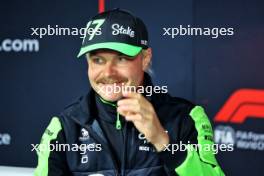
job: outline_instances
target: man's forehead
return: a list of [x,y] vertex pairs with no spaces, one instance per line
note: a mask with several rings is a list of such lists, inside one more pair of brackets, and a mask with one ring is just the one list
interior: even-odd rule
[[88,53],[89,55],[90,56],[104,54],[108,54],[119,55],[123,55],[128,56],[120,52],[114,50],[108,49],[97,49],[99,50],[95,50]]

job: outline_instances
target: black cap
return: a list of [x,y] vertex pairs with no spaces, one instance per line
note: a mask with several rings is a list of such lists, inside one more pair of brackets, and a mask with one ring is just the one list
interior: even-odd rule
[[99,14],[92,18],[87,24],[85,32],[85,36],[83,40],[81,49],[77,57],[79,57],[88,52],[99,49],[109,49],[117,51],[129,56],[134,56],[138,54],[142,49],[148,48],[148,33],[145,25],[142,20],[128,12],[124,10],[115,9],[113,10],[107,11]]

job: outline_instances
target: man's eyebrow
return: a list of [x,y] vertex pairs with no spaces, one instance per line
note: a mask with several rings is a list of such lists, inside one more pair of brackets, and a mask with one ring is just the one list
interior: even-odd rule
[[96,53],[92,53],[88,56],[91,58],[92,57],[104,58],[104,57],[99,55]]
[[122,53],[118,53],[118,57],[119,56],[130,58],[133,58],[135,56],[129,56]]
[[98,53],[94,52],[90,52],[89,55],[90,57],[96,55]]

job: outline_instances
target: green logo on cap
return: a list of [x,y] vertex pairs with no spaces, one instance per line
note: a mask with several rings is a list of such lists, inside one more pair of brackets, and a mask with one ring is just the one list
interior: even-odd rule
[[[87,35],[91,35],[90,36],[88,40],[92,40],[95,35],[101,35],[101,28],[100,28],[104,22],[106,20],[104,19],[96,19],[98,20],[90,21],[88,22],[87,25],[85,32],[85,37],[83,39],[82,44],[87,36]],[[91,25],[95,25],[93,29],[91,26]]]

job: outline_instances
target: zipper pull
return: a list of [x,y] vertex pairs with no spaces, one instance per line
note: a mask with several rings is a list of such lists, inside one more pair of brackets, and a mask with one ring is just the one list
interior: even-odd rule
[[116,125],[116,129],[119,130],[123,127],[122,126],[120,119],[119,114],[117,111],[117,116]]

